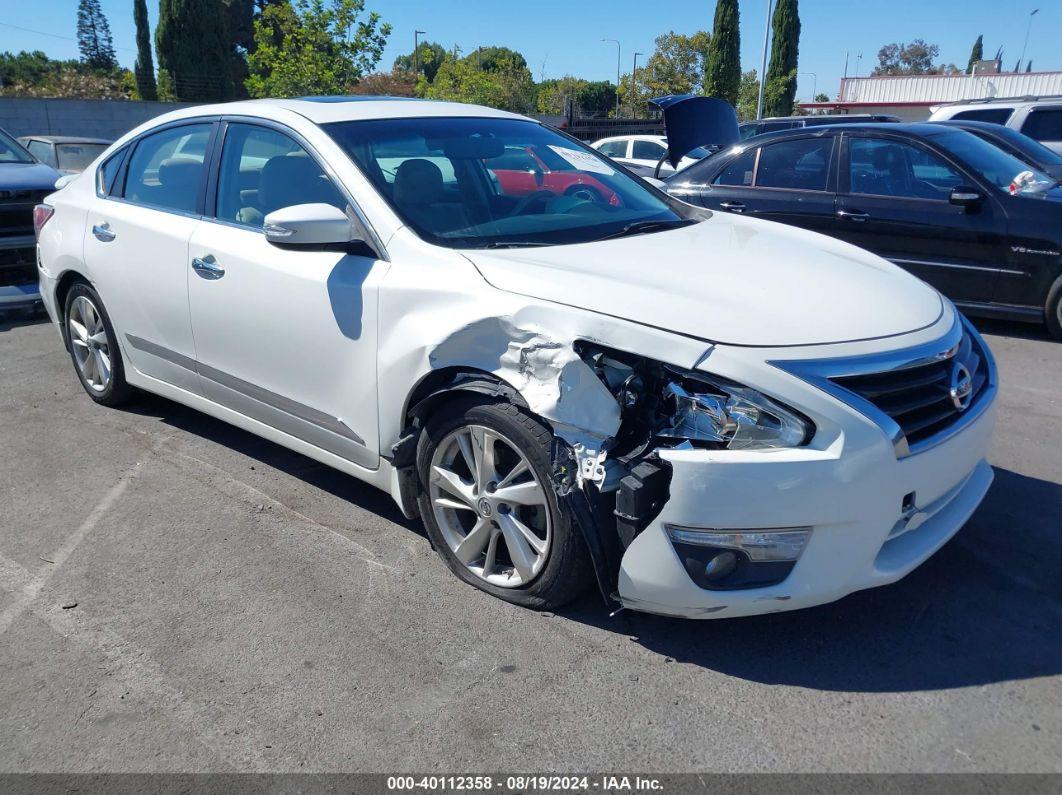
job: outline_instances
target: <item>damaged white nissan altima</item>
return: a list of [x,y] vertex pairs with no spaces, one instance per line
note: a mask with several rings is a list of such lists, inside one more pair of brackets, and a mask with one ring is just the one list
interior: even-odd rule
[[837,240],[790,227],[693,208],[669,197],[579,142],[533,120],[491,109],[443,102],[343,97],[245,102],[183,109],[149,122],[121,138],[79,177],[35,208],[41,293],[86,392],[95,402],[114,407],[142,388],[201,410],[389,491],[407,517],[421,516],[432,543],[458,578],[500,598],[535,608],[557,607],[595,583],[611,605],[670,615],[718,619],[815,605],[903,577],[941,547],[971,516],[993,479],[985,457],[994,420],[996,369],[983,339],[941,294],[884,260]]

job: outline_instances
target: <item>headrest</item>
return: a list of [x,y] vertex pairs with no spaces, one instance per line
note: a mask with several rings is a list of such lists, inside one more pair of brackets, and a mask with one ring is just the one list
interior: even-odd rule
[[436,164],[426,159],[410,159],[402,163],[397,169],[394,184],[394,201],[400,204],[429,204],[437,202],[441,197],[443,186],[442,172]]
[[269,159],[262,168],[260,179],[258,197],[260,205],[267,213],[281,207],[318,201],[322,185],[321,179],[321,170],[311,158],[305,154],[276,156]]
[[192,158],[178,158],[163,159],[158,168],[158,179],[160,184],[166,187],[188,187],[197,183],[203,170],[203,162]]

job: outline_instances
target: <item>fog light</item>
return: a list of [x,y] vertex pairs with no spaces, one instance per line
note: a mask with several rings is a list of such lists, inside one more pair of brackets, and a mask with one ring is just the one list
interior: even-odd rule
[[666,526],[666,531],[678,556],[689,576],[698,586],[710,590],[732,590],[764,587],[782,582],[790,574],[806,545],[812,528],[791,528],[764,530],[717,530]]
[[732,573],[736,568],[738,564],[738,558],[737,554],[731,551],[723,551],[713,556],[704,567],[703,576],[708,580],[716,580],[721,579]]
[[667,532],[672,541],[680,543],[740,550],[746,553],[753,562],[782,561],[796,561],[800,556],[811,533],[811,528],[790,528],[766,530],[735,530],[725,531],[709,529],[698,529],[667,526]]

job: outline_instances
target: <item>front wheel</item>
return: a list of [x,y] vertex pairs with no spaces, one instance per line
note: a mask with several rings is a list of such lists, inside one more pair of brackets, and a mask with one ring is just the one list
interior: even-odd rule
[[588,555],[574,521],[550,485],[550,452],[553,434],[540,422],[511,403],[485,403],[473,398],[449,402],[427,425],[418,445],[418,470],[422,484],[421,513],[434,546],[458,578],[504,600],[536,609],[555,609],[580,595],[593,580]]
[[1055,340],[1062,341],[1062,277],[1059,277],[1055,282],[1049,292],[1045,310],[1045,317],[1047,328],[1051,335]]

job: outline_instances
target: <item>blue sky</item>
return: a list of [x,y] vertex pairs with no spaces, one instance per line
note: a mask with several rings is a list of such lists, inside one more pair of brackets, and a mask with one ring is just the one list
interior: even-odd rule
[[[623,72],[629,72],[634,52],[652,53],[654,37],[669,30],[686,33],[711,27],[715,4],[713,0],[663,0],[659,5],[641,0],[532,0],[523,3],[510,0],[367,0],[367,8],[378,10],[394,29],[380,67],[389,68],[395,56],[411,50],[414,29],[427,30],[427,38],[470,52],[478,46],[504,45],[523,52],[536,79],[570,73],[590,79],[615,79],[616,47],[601,42],[602,37],[621,40]],[[802,0],[798,98],[810,98],[814,88],[834,96],[849,52],[849,75],[869,73],[880,45],[922,37],[941,46],[941,59],[965,67],[975,36],[984,33],[986,57],[1003,45],[1005,68],[1010,69],[1021,53],[1030,11],[1037,6],[1026,55],[1036,70],[1062,70],[1062,3],[1058,0],[965,0],[961,2],[937,0]],[[53,57],[76,57],[76,0],[3,0],[4,11],[0,18],[0,50],[41,49]],[[742,61],[745,69],[759,67],[767,0],[741,0]],[[113,32],[119,60],[130,68],[136,56],[131,0],[101,0]],[[157,0],[147,0],[153,27],[157,17]]]

